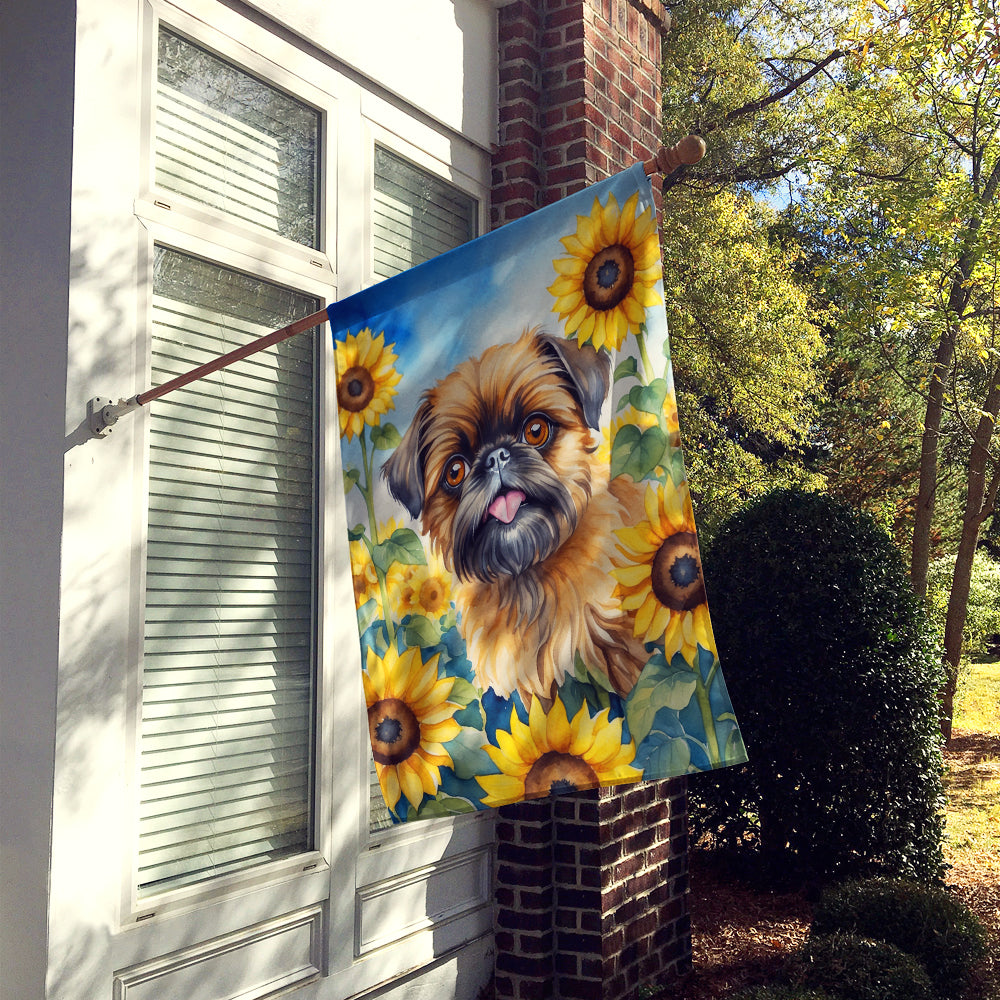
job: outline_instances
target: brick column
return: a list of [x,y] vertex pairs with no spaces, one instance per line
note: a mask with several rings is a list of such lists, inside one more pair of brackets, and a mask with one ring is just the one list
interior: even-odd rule
[[[495,996],[509,1000],[623,1000],[645,983],[660,982],[688,971],[691,959],[690,926],[687,908],[687,816],[685,778],[549,798],[501,808],[497,831]],[[669,19],[661,0],[515,0],[499,8],[499,136],[493,160],[492,223],[496,227],[570,194],[650,156],[660,144],[660,52]]]

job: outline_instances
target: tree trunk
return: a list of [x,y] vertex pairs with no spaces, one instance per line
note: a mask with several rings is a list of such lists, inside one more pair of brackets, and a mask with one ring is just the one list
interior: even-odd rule
[[[994,374],[974,436],[969,461],[966,500],[945,625],[944,644],[945,685],[941,693],[942,733],[946,740],[951,738],[954,705],[974,559],[982,523],[993,511],[1000,479],[1000,467],[990,456],[989,449],[1000,404],[1000,387]],[[992,478],[987,479],[991,464],[994,468]]]
[[937,454],[944,399],[944,377],[951,365],[955,348],[955,328],[950,322],[936,350],[930,378],[921,444],[918,491],[912,539],[910,573],[911,582],[916,593],[923,598],[926,594],[930,552],[930,545],[937,481]]

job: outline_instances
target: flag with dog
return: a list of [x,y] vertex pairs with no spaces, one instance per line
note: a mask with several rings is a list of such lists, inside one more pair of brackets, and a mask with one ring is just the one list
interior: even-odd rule
[[561,792],[675,776],[743,762],[747,757],[717,658],[683,458],[668,346],[658,239],[650,181],[638,166],[329,307],[335,347],[339,428],[363,679],[373,757],[386,804],[395,822],[465,812]]

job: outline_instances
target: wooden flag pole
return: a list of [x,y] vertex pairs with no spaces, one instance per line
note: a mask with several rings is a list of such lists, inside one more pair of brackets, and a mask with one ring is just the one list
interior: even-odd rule
[[643,166],[646,174],[651,175],[657,173],[668,175],[683,165],[693,165],[697,163],[704,157],[707,148],[704,139],[697,135],[689,134],[671,147],[660,147],[654,157],[644,162]]
[[[190,383],[276,344],[322,324],[328,316],[324,308],[195,368],[160,385],[116,402],[102,397],[94,397],[87,403],[89,427],[94,436],[105,437],[121,416]],[[692,165],[700,161],[705,154],[706,144],[701,137],[690,134],[671,147],[660,147],[655,156],[642,164],[647,176],[656,173],[669,174],[682,165]]]

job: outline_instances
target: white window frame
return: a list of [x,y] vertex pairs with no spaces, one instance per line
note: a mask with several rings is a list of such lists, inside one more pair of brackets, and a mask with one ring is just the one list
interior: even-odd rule
[[[153,244],[158,244],[315,295],[324,304],[372,284],[371,229],[375,142],[465,191],[477,200],[480,234],[488,228],[489,155],[393,99],[375,94],[345,70],[320,60],[214,0],[184,0],[183,10],[166,0],[145,0],[142,21],[142,177],[133,210],[143,229],[138,252],[138,342],[135,354],[136,385],[149,385]],[[139,899],[133,862],[138,828],[138,744],[144,596],[149,423],[142,409],[136,413],[132,590],[129,636],[126,802],[130,811],[112,959],[124,985],[157,974],[171,951],[190,951],[192,943],[224,938],[284,914],[313,914],[322,942],[314,959],[324,998],[347,996],[389,981],[491,931],[491,851],[494,811],[369,832],[367,735],[358,637],[350,575],[335,398],[335,367],[328,325],[318,330],[320,414],[318,449],[318,563],[314,851]],[[161,18],[164,25],[322,111],[319,249],[305,247],[234,222],[175,193],[160,194],[153,183],[152,116],[157,31]],[[393,899],[414,900],[431,884],[455,877],[467,894],[451,909],[443,907],[381,932],[374,922]],[[355,775],[355,794],[339,795],[345,773]]]

